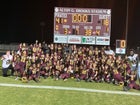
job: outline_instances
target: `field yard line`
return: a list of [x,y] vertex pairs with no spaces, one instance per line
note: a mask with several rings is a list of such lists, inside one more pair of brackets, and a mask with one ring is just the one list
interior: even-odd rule
[[69,87],[55,86],[42,86],[28,85],[13,84],[0,83],[0,86],[13,87],[29,88],[36,88],[45,89],[49,89],[64,90],[69,90],[78,91],[91,92],[104,93],[115,94],[130,95],[140,96],[140,93],[130,92],[120,91],[116,91],[102,90],[93,89],[81,88]]

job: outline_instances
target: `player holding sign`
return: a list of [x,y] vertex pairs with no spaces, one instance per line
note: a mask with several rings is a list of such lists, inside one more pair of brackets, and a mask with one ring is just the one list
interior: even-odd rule
[[7,51],[5,55],[3,55],[1,59],[2,61],[2,68],[3,76],[6,77],[8,76],[7,73],[8,70],[11,69],[11,75],[13,75],[14,71],[13,66],[12,68],[12,63],[13,57],[14,56],[10,55],[10,51]]

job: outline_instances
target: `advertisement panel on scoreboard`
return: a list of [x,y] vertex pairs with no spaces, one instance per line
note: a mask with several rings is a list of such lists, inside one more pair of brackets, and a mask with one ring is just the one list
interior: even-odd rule
[[60,35],[62,36],[58,35],[55,35],[54,38],[54,42],[59,43],[67,43],[67,36]]
[[82,44],[95,44],[95,37],[89,36],[83,36],[82,39]]
[[[75,8],[59,7],[55,7],[54,10],[54,43],[63,43],[80,44],[90,44],[103,45],[107,45],[111,43],[106,41],[106,40],[98,41],[95,39],[100,39],[100,37],[107,37],[108,41],[110,41],[111,25],[111,10],[109,9],[104,9],[86,8]],[[57,39],[58,37],[58,41]],[[62,37],[62,41],[61,39]]]
[[96,45],[110,45],[110,37],[96,37]]
[[77,44],[81,44],[81,37],[80,36],[70,35],[68,37],[68,43],[74,44],[73,43]]

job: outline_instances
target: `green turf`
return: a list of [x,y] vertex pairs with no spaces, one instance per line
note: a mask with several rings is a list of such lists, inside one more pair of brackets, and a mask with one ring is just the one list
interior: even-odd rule
[[40,81],[42,82],[37,83],[33,81],[31,81],[28,83],[22,83],[22,81],[20,80],[15,80],[15,77],[0,77],[0,83],[8,83],[21,84],[25,84],[26,86],[26,84],[30,85],[28,84],[33,85],[41,85],[54,86],[58,86],[73,87],[85,88],[98,89],[111,90],[115,90],[119,91],[117,90],[122,90],[122,87],[111,84],[104,83],[86,82],[84,81],[78,82],[77,83],[75,79],[69,79],[66,81],[61,80],[55,81],[55,80],[51,78],[45,79],[41,79]]
[[139,96],[132,96],[120,95],[108,94],[100,93],[82,92],[72,91],[58,90],[40,89],[21,88],[11,87],[0,87],[0,95],[0,105],[139,105],[140,101]]
[[[140,103],[140,98],[139,96],[119,95],[113,94],[86,92],[71,91],[61,90],[41,89],[22,88],[10,87],[0,87],[0,105],[139,105]],[[41,82],[37,83],[33,81],[31,81],[28,83],[22,83],[21,80],[15,80],[15,77],[2,77],[0,74],[0,83],[20,84],[28,85],[47,86],[56,86],[71,87],[75,87],[92,89],[120,91],[122,90],[122,87],[111,84],[103,83],[97,83],[93,82],[91,83],[83,81],[79,82],[76,82],[75,79],[69,79],[66,81],[61,80],[55,81],[55,80],[51,78],[45,79],[41,79]],[[140,91],[132,89],[131,88],[130,92],[135,92],[140,93]],[[1,69],[0,71],[1,73]]]
[[[38,85],[53,86],[57,86],[72,87],[87,88],[92,89],[96,89],[107,90],[111,90],[122,91],[122,87],[118,86],[115,85],[111,83],[112,84],[104,83],[100,83],[90,82],[86,82],[84,81],[78,82],[74,79],[69,79],[66,81],[60,80],[56,81],[50,77],[46,79],[42,78],[39,83],[33,82],[35,81],[31,81],[28,83],[22,83],[22,81],[20,80],[15,80],[15,77],[9,77],[11,76],[7,77],[2,77],[2,76],[0,73],[0,83],[6,83],[19,84],[23,84],[27,85],[25,84],[32,85]],[[132,92],[130,91],[135,92],[140,92],[140,91],[139,91],[132,89],[129,91]],[[1,69],[0,71],[1,72]]]
[[[22,81],[20,80],[15,80],[15,77],[4,77],[0,76],[0,83],[4,83],[17,84],[31,85],[44,86],[56,86],[71,87],[85,88],[92,89],[106,90],[121,91],[122,91],[122,87],[121,86],[117,86],[113,84],[104,83],[86,82],[84,81],[78,82],[77,83],[75,79],[69,79],[66,81],[61,80],[55,81],[55,80],[51,78],[45,79],[41,79],[40,81],[42,82],[37,83],[33,81],[31,81],[28,83],[22,83]],[[140,91],[132,89],[128,91],[133,92],[139,92],[140,94]]]

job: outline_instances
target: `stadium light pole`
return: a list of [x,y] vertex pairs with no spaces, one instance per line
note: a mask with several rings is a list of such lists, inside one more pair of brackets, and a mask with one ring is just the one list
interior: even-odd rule
[[127,50],[127,45],[128,45],[127,41],[128,37],[128,24],[129,26],[128,21],[129,17],[128,19],[129,15],[129,0],[125,1],[127,2],[126,13],[126,22],[125,35],[126,47]]

